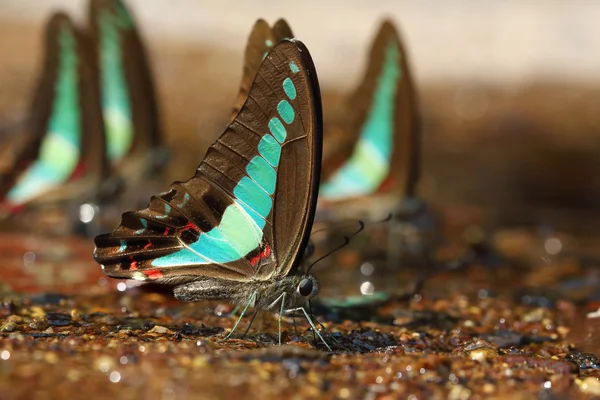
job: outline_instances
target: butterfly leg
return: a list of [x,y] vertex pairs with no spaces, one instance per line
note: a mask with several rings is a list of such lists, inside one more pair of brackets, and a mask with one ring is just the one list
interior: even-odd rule
[[284,311],[285,307],[286,293],[283,293],[281,304],[281,307],[278,320],[278,339],[279,346],[281,346],[282,340],[282,318]]
[[309,315],[303,307],[297,307],[299,308],[285,310],[288,313],[296,311],[302,311],[304,314],[307,320],[311,326],[313,330],[318,336],[328,349],[330,351],[332,351],[331,347],[328,344],[317,329],[315,325]]
[[234,325],[232,329],[229,334],[225,337],[225,339],[229,339],[234,332],[241,321],[247,310],[250,305],[250,304],[254,304],[255,299],[257,295],[257,294],[256,290],[251,296],[248,302],[245,306],[240,316]]
[[249,330],[253,323],[259,312],[258,308],[254,313],[247,327],[242,336],[242,339],[245,338],[245,337],[249,331]]
[[330,336],[334,343],[342,347],[347,350],[350,350],[343,345],[333,336],[331,332],[329,332],[327,328],[316,318],[315,319],[315,320],[322,329]]

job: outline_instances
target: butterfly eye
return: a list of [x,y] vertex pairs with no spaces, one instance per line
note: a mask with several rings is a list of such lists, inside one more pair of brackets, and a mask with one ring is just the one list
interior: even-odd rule
[[312,293],[313,289],[313,283],[312,279],[304,278],[300,283],[298,287],[299,292],[302,296],[306,297],[308,296]]

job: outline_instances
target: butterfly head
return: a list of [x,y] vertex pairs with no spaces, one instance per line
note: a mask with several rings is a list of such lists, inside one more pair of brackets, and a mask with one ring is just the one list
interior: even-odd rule
[[303,277],[298,284],[297,289],[297,293],[299,294],[307,300],[310,299],[318,294],[319,288],[318,282],[313,276],[309,275]]

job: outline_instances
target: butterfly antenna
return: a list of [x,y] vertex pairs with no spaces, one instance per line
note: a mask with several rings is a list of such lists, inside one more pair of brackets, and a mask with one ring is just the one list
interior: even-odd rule
[[[311,237],[316,234],[319,233],[327,231],[336,229],[337,230],[349,228],[353,227],[356,224],[352,223],[343,223],[345,224],[335,225],[319,229],[311,232]],[[378,224],[387,222],[391,220],[394,214],[390,213],[385,217],[385,218],[380,220],[363,222],[365,226]]]
[[316,260],[307,268],[306,275],[307,277],[310,273],[310,271],[314,265],[341,249],[350,243],[350,240],[359,233],[365,228],[365,223],[361,220],[359,220],[360,227],[355,232],[350,235],[344,237],[344,242],[331,250]]

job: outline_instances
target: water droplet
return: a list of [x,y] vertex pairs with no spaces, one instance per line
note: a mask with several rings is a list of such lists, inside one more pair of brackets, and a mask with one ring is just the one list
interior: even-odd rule
[[364,281],[360,286],[360,290],[363,295],[369,295],[373,294],[374,290],[374,286],[371,282],[367,281]]
[[114,383],[118,383],[121,379],[121,374],[117,371],[112,371],[109,376],[110,381]]
[[373,264],[366,262],[362,264],[360,268],[361,273],[366,276],[369,276],[373,274],[375,268],[374,268]]
[[7,360],[9,359],[11,355],[9,351],[7,350],[3,350],[0,354],[0,358],[3,360]]
[[117,284],[117,290],[121,292],[124,292],[127,288],[127,287],[126,283],[122,282],[121,282]]
[[84,223],[88,223],[92,221],[94,218],[96,211],[94,206],[90,204],[82,204],[79,208],[79,217],[80,221]]
[[125,356],[121,356],[120,359],[120,363],[123,364],[127,364],[128,362],[128,358]]
[[544,246],[544,247],[546,251],[549,255],[557,255],[562,249],[562,245],[561,241],[557,238],[552,237],[554,238],[549,238],[545,241]]
[[34,263],[36,258],[36,254],[35,253],[31,251],[28,251],[23,254],[23,261],[25,264],[29,264]]

